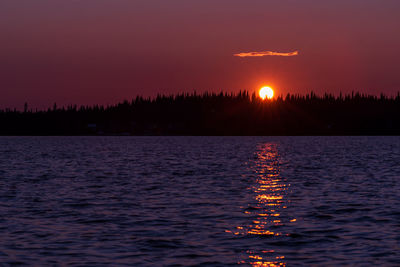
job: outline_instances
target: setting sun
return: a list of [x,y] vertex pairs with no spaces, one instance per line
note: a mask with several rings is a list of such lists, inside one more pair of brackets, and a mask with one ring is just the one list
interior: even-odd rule
[[265,100],[266,99],[272,99],[274,95],[274,92],[272,88],[267,86],[266,87],[262,87],[259,91],[259,95],[261,99]]

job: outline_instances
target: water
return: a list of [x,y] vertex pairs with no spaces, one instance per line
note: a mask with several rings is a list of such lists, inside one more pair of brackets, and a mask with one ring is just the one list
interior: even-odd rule
[[6,265],[22,264],[33,265],[104,266],[110,265],[151,266],[185,265],[222,266],[236,265],[245,266],[374,265],[396,266],[400,263],[400,137],[0,137],[0,262]]

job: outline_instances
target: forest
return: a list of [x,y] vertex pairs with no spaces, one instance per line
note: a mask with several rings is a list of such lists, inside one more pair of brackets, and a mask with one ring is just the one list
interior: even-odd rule
[[278,97],[272,100],[262,100],[254,93],[250,94],[247,90],[237,93],[189,93],[170,95],[159,95],[153,98],[146,98],[139,96],[131,100],[108,106],[79,106],[74,105],[63,107],[54,106],[46,110],[31,110],[26,102],[25,107],[22,111],[11,109],[0,110],[0,135],[185,135],[400,135],[400,92],[395,96],[390,97],[383,95],[377,96],[354,93],[336,96],[329,94],[321,96],[312,93],[304,95],[292,94]]

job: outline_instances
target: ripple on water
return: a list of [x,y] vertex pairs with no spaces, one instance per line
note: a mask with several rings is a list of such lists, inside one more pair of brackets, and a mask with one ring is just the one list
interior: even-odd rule
[[0,262],[6,265],[85,265],[106,266],[113,265],[158,266],[171,265],[176,266],[199,265],[221,266],[234,265],[270,266],[301,265],[369,265],[396,266],[400,261],[399,249],[400,205],[400,139],[396,137],[0,137],[0,239]]

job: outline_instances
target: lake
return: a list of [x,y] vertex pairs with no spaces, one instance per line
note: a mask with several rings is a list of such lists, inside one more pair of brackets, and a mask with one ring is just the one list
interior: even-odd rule
[[7,265],[130,266],[229,266],[233,265],[244,266],[376,265],[395,266],[400,263],[400,137],[0,137],[0,264]]

